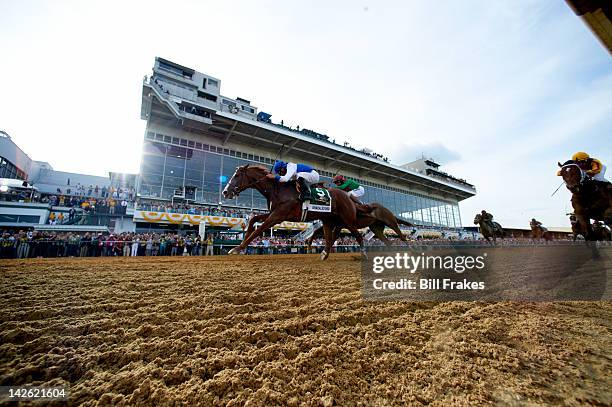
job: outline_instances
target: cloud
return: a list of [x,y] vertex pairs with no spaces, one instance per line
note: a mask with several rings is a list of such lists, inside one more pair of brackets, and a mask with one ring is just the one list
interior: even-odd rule
[[423,156],[426,158],[431,158],[435,161],[441,164],[448,164],[452,162],[460,160],[461,157],[459,153],[450,149],[439,142],[435,142],[433,143],[421,143],[405,144],[398,147],[390,154],[392,161],[399,164],[403,164],[417,160]]

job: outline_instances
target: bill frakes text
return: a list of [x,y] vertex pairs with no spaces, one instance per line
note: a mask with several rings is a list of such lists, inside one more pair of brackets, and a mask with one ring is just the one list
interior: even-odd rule
[[[476,256],[454,254],[450,255],[432,255],[423,253],[417,254],[405,252],[372,257],[371,269],[376,277],[372,280],[372,287],[376,290],[402,291],[406,290],[425,291],[434,291],[438,290],[449,291],[460,291],[485,290],[485,282],[465,278],[459,279],[457,275],[467,272],[477,273],[485,268],[486,253]],[[386,273],[383,280],[381,273]]]
[[373,280],[373,288],[377,290],[461,290],[483,290],[485,287],[484,282],[480,281],[468,281],[467,279],[463,279],[463,281],[454,281],[450,279],[440,279],[436,278],[432,279],[426,279],[412,280],[403,278],[395,281],[386,281],[382,279],[377,279]]

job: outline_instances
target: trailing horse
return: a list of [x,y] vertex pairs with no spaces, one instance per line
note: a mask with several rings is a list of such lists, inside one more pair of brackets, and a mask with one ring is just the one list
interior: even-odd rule
[[483,218],[481,214],[477,214],[474,219],[474,224],[479,224],[480,232],[483,236],[489,243],[496,244],[496,238],[504,238],[505,234],[501,225],[496,222],[491,222],[494,224],[492,225]]
[[[402,241],[408,244],[408,241],[399,228],[400,224],[407,226],[414,226],[413,224],[395,216],[389,209],[378,203],[372,203],[368,205],[372,210],[368,213],[357,212],[357,222],[355,226],[359,229],[368,227],[374,234],[378,238],[387,246],[392,246],[391,242],[384,234],[385,227],[388,227],[394,231]],[[315,237],[321,233],[322,228],[318,228],[312,233],[311,237],[307,239],[305,243],[310,247]],[[339,225],[334,228],[332,238],[335,243],[344,225]]]
[[574,210],[574,214],[578,223],[580,229],[579,234],[583,235],[587,241],[596,239],[591,224],[591,219],[604,222],[608,227],[612,227],[612,184],[608,183],[590,180],[584,171],[575,162],[570,160],[563,164],[558,163],[560,168],[558,175],[562,177],[565,184],[572,194],[571,202]]
[[[223,191],[223,195],[227,200],[236,197],[243,191],[253,187],[267,199],[270,213],[258,215],[251,217],[244,239],[239,246],[231,250],[229,254],[238,254],[244,251],[251,241],[262,234],[266,230],[283,221],[302,221],[302,202],[298,199],[299,195],[293,183],[280,183],[273,179],[267,178],[268,170],[264,168],[247,164],[237,168],[235,172]],[[322,260],[326,259],[330,253],[332,242],[332,230],[339,225],[345,225],[356,238],[364,255],[363,240],[355,225],[357,218],[357,211],[354,203],[345,192],[335,189],[330,189],[331,203],[331,212],[315,212],[309,211],[305,221],[322,220],[326,243],[326,247],[321,256]],[[254,229],[255,222],[263,222],[258,228]]]

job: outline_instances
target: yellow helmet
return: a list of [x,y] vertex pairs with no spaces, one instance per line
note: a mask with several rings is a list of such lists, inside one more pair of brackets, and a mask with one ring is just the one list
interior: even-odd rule
[[572,156],[572,160],[575,161],[581,161],[586,160],[590,158],[588,154],[585,152],[577,152]]

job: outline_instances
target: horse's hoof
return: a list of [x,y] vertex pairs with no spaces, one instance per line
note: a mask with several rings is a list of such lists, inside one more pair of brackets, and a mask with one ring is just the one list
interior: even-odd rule
[[362,250],[361,253],[362,259],[366,260],[368,259],[368,255],[366,251],[364,250]]
[[320,260],[325,260],[327,259],[329,254],[328,254],[325,250],[321,252],[320,256]]
[[238,250],[238,247],[236,247],[232,249],[228,252],[228,255],[238,255],[242,253]]

